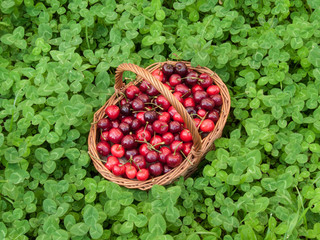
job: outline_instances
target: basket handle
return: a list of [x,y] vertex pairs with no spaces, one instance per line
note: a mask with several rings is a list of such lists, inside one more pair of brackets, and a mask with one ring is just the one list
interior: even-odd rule
[[177,111],[181,116],[186,124],[187,127],[192,135],[193,141],[194,150],[197,151],[202,147],[201,141],[202,141],[198,131],[192,119],[185,109],[185,108],[174,96],[160,81],[153,77],[151,73],[145,69],[138,66],[134,64],[128,63],[120,64],[116,70],[115,79],[115,89],[118,90],[125,86],[122,80],[124,71],[130,71],[138,75],[153,85],[170,103]]

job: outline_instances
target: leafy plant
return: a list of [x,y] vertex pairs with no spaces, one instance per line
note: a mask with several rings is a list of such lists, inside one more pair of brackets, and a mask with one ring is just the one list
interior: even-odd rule
[[[0,4],[0,197],[0,239],[207,239],[319,239],[320,227],[319,223],[320,201],[319,195],[320,119],[319,95],[320,83],[320,13],[318,0],[240,1],[227,0],[149,1],[78,0],[68,1],[45,0],[41,1],[4,0]],[[156,186],[149,192],[127,189],[102,179],[92,165],[87,152],[87,137],[94,112],[103,105],[113,92],[115,67],[124,62],[131,62],[144,67],[154,62],[168,59],[184,59],[212,69],[227,83],[232,99],[232,108],[223,136],[216,141],[216,150],[209,152],[196,173],[186,180],[181,179],[170,186]],[[133,78],[132,74],[126,72],[126,77]]]

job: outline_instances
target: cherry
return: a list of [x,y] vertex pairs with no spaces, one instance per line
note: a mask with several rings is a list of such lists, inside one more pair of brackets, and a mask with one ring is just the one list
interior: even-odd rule
[[120,111],[119,107],[115,105],[110,105],[112,106],[108,106],[105,110],[106,115],[112,120],[113,120],[117,119],[120,113]]
[[207,112],[208,111],[206,111],[203,109],[199,109],[197,112],[198,115],[203,118],[205,116]]
[[164,83],[163,86],[165,86],[170,92],[171,90],[171,88],[168,84]]
[[179,122],[180,123],[184,123],[184,121],[182,117],[179,113],[176,113],[175,115],[174,113],[173,120]]
[[163,81],[163,77],[164,75],[162,71],[158,69],[157,69],[153,71],[152,74],[156,79],[162,82]]
[[193,95],[195,103],[200,103],[203,99],[207,98],[208,94],[204,91],[196,91]]
[[111,121],[111,128],[118,128],[120,123],[119,122],[118,120],[113,120],[115,121]]
[[110,120],[106,118],[103,118],[99,120],[97,124],[97,127],[103,130],[104,131],[106,131],[110,129],[111,127],[111,122]]
[[202,73],[202,75],[201,73],[199,77],[200,81],[200,85],[204,88],[207,88],[213,84],[213,79],[206,73]]
[[208,114],[207,118],[211,120],[215,123],[219,120],[220,115],[218,110],[214,109]]
[[210,132],[214,130],[215,125],[213,121],[209,119],[205,119],[201,124],[200,126],[200,130],[204,132]]
[[125,152],[125,150],[123,146],[119,144],[114,144],[111,148],[111,154],[116,157],[119,158],[123,157]]
[[190,107],[195,107],[195,102],[193,98],[189,97],[185,99],[184,98],[184,103],[183,104],[185,108]]
[[169,106],[168,113],[169,113],[171,117],[173,117],[175,113],[176,115],[177,111],[172,105],[170,108]]
[[102,132],[100,136],[100,140],[105,142],[109,141],[108,134],[109,136],[109,132],[107,131],[103,131],[105,132]]
[[180,92],[175,92],[174,91],[173,96],[175,96],[179,102],[183,103],[184,101],[182,97],[183,94]]
[[215,95],[220,93],[220,88],[216,85],[212,85],[208,87],[206,91],[207,91],[208,95]]
[[197,84],[198,80],[198,73],[197,73],[193,71],[189,73],[188,73],[186,77],[185,78],[186,85],[187,83],[189,86],[193,86]]
[[176,133],[181,131],[181,124],[179,122],[175,121],[171,121],[169,124],[169,131],[172,133]]
[[194,118],[193,120],[194,122],[196,127],[198,127],[201,122],[202,121],[198,118]]
[[157,120],[155,121],[154,121],[152,126],[155,132],[159,134],[163,134],[167,132],[169,128],[168,123],[167,123],[163,121]]
[[182,77],[186,76],[188,72],[187,66],[182,62],[179,62],[175,64],[175,72],[181,76]]
[[147,169],[142,169],[138,171],[136,175],[137,180],[142,181],[144,181],[148,179],[150,174],[149,175],[149,170]]
[[170,119],[170,114],[167,112],[161,112],[159,115],[158,120],[163,121],[169,123]]
[[162,66],[162,71],[164,75],[169,76],[170,76],[174,73],[175,69],[173,65],[166,63]]
[[170,106],[170,102],[162,95],[158,96],[160,97],[157,97],[156,101],[155,101],[158,106],[163,107],[161,108],[165,111],[168,110]]
[[185,129],[181,131],[180,134],[180,139],[185,142],[189,142],[192,141],[192,136],[189,130],[187,129]]
[[157,96],[159,93],[157,89],[152,85],[150,85],[150,86],[146,91],[146,93],[150,96]]
[[222,98],[220,94],[215,94],[217,95],[211,95],[210,97],[214,102],[216,104],[214,105],[218,107],[222,105],[223,103]]
[[146,140],[147,142],[150,141],[151,137],[151,135],[149,131],[144,129],[145,128],[143,128],[139,129],[136,133],[137,137],[137,140],[142,141]]
[[136,97],[139,99],[144,103],[150,102],[150,99],[148,95],[143,93],[138,96]]
[[146,92],[151,86],[151,84],[145,80],[143,80],[140,85],[140,88],[141,92]]
[[191,90],[192,92],[193,95],[196,91],[203,91],[204,89],[198,84],[197,84],[193,86]]
[[125,153],[125,157],[127,160],[132,159],[133,159],[133,157],[139,154],[138,150],[136,149],[129,149],[131,150],[126,150]]
[[121,144],[125,149],[129,150],[135,148],[137,145],[135,139],[132,135],[127,135],[123,137],[121,143]]
[[177,153],[172,153],[167,155],[166,160],[167,165],[172,168],[174,168],[180,165],[183,159],[182,158],[181,154],[176,152]]
[[162,174],[163,170],[163,165],[159,162],[152,164],[149,166],[149,170],[150,174],[154,176],[158,176]]
[[214,108],[215,104],[214,100],[213,100],[210,98],[205,98],[201,100],[200,107],[204,109],[205,110],[210,111]]
[[144,143],[145,144],[140,145],[139,149],[139,153],[143,156],[145,157],[147,154],[147,153],[151,151],[148,147],[148,144]]
[[130,131],[130,127],[128,123],[123,122],[121,123],[120,123],[118,128],[122,131],[123,134],[128,134]]
[[166,157],[167,155],[172,153],[172,151],[167,147],[163,147],[160,149],[161,153],[159,155],[159,162],[164,163],[166,163]]
[[99,153],[104,156],[106,156],[110,154],[111,148],[109,143],[107,142],[99,142],[96,147],[98,152]]
[[142,112],[139,112],[136,117],[139,121],[140,120],[141,123],[143,124],[147,123],[146,122],[144,118],[144,114],[146,113]]
[[112,128],[109,132],[108,138],[111,142],[116,144],[121,142],[122,139],[124,135],[123,134],[121,130],[117,128]]
[[128,103],[124,104],[120,107],[120,113],[125,116],[129,116],[131,113],[130,104]]
[[113,174],[117,176],[125,175],[124,174],[126,170],[126,167],[123,165],[117,164],[119,165],[114,165],[112,169]]
[[192,116],[197,114],[197,110],[196,112],[195,107],[186,107],[186,110],[188,114]]
[[147,166],[146,161],[144,156],[140,155],[137,155],[133,157],[133,161],[132,163],[133,165],[137,170],[146,168]]
[[163,168],[163,174],[164,174],[170,171],[171,170],[173,169],[171,168],[167,165],[164,165]]
[[128,103],[128,100],[126,98],[122,98],[124,99],[121,99],[120,104],[120,106],[124,106],[123,105]]
[[135,119],[132,121],[131,128],[134,132],[135,131],[139,129],[140,129],[140,128],[142,125],[141,121],[139,119]]
[[154,162],[158,161],[159,157],[159,154],[155,151],[150,151],[150,153],[149,151],[145,157],[146,162],[150,163],[154,163]]
[[132,102],[131,107],[132,105],[133,110],[138,111],[143,110],[145,106],[144,102],[140,99],[139,98],[135,98]]
[[136,177],[137,172],[136,168],[131,165],[127,167],[126,168],[126,172],[125,170],[126,176],[130,179],[132,179]]
[[134,85],[132,85],[128,87],[125,91],[126,96],[127,98],[132,100],[133,99],[140,93],[140,91],[138,87]]
[[173,152],[180,152],[183,148],[183,144],[182,144],[183,142],[181,141],[175,140],[171,143],[170,148],[170,150]]
[[182,152],[183,152],[185,156],[189,156],[188,155],[191,151],[192,145],[193,147],[193,142],[185,142],[187,143],[183,143],[183,147]]
[[180,142],[181,141],[180,136],[180,135],[178,132],[175,136],[174,134],[174,141],[179,141]]
[[172,87],[176,87],[175,86],[182,83],[182,80],[180,75],[176,74],[172,74],[169,79],[169,82]]
[[146,124],[146,129],[150,132],[151,136],[154,135],[154,130],[152,124],[148,124],[147,126]]
[[168,132],[162,135],[163,142],[164,140],[165,145],[170,145],[173,141],[174,139],[174,135],[170,132]]
[[184,97],[187,97],[191,95],[191,91],[186,85],[182,84],[179,84],[175,86],[175,91],[177,92],[181,92]]
[[150,143],[154,148],[159,149],[161,145],[162,145],[164,144],[163,139],[158,135],[156,135],[152,137]]
[[158,114],[154,111],[148,111],[144,113],[144,118],[146,122],[152,123],[156,120],[158,119]]
[[129,126],[131,126],[134,119],[133,116],[127,116],[121,120],[121,122],[129,124]]
[[119,160],[115,157],[114,156],[109,156],[107,159],[107,163],[106,161],[105,166],[109,171],[113,171],[112,170],[114,166],[119,164]]

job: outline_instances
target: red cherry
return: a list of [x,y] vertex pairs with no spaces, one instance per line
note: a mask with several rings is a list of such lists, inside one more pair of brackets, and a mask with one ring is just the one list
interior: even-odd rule
[[170,145],[173,141],[174,139],[174,135],[170,132],[168,132],[162,135],[163,142],[164,140],[165,145]]
[[198,115],[203,118],[205,116],[207,112],[208,111],[206,111],[203,109],[199,109],[197,112]]
[[183,103],[184,101],[182,97],[183,94],[180,92],[175,92],[174,91],[173,96],[175,96],[179,102]]
[[210,97],[214,102],[216,107],[218,107],[222,105],[223,103],[222,98],[220,94],[215,94],[217,95],[211,95]]
[[109,133],[109,131],[105,131],[103,132],[102,132],[100,136],[100,140],[105,142],[109,141],[108,137]]
[[151,84],[145,80],[143,80],[140,85],[140,88],[141,92],[146,92],[148,88],[149,89],[151,85]]
[[170,108],[169,106],[168,113],[169,113],[172,118],[176,112],[177,114],[177,110],[172,106]]
[[197,91],[193,94],[195,103],[200,103],[203,99],[207,98],[208,94],[204,91]]
[[146,143],[142,144],[139,148],[139,153],[143,156],[145,157],[151,150],[149,149],[147,144]]
[[110,154],[111,148],[109,143],[107,142],[99,142],[96,147],[99,154],[103,155],[101,156],[106,156]]
[[151,138],[151,135],[149,131],[144,129],[145,128],[142,128],[140,129],[136,132],[137,140],[142,141],[147,140],[145,141],[149,142]]
[[138,170],[146,168],[147,164],[146,163],[145,157],[141,155],[137,155],[133,157],[133,159],[132,163],[134,167]]
[[207,88],[213,84],[213,80],[207,73],[203,73],[201,74],[200,74],[199,78],[200,84],[203,88]]
[[131,165],[127,167],[126,168],[126,172],[125,170],[126,176],[130,179],[132,179],[136,177],[137,172],[136,168]]
[[174,168],[180,165],[183,159],[182,158],[181,154],[176,152],[174,155],[174,153],[167,155],[166,160],[167,165],[172,168]]
[[139,119],[142,124],[145,124],[146,123],[144,117],[144,112],[139,112],[136,117],[138,119]]
[[114,156],[109,156],[107,159],[107,163],[106,161],[105,166],[109,171],[113,171],[112,170],[114,166],[119,164],[119,160],[115,157]]
[[112,120],[113,120],[117,119],[120,113],[120,111],[119,107],[115,105],[110,105],[112,106],[108,106],[105,110],[106,115]]
[[197,84],[193,86],[191,90],[192,92],[193,95],[196,91],[203,91],[204,89],[199,85]]
[[156,79],[162,82],[163,82],[163,80],[164,76],[162,71],[158,69],[157,69],[153,71],[152,74]]
[[187,129],[185,129],[181,131],[180,134],[180,139],[185,142],[189,142],[192,141],[192,136],[189,130]]
[[168,123],[163,121],[157,120],[153,122],[152,126],[155,132],[159,134],[163,134],[167,132],[169,128]]
[[190,107],[195,107],[195,102],[193,98],[189,97],[185,99],[184,100],[184,104],[183,102],[184,107],[187,107],[185,108]]
[[191,90],[184,84],[179,84],[175,86],[175,92],[181,92],[183,96],[183,97],[187,97],[191,95]]
[[193,119],[194,122],[196,127],[198,127],[201,121],[199,118],[197,118]]
[[173,117],[173,120],[181,123],[184,123],[184,121],[182,117],[179,113],[175,113]]
[[187,143],[183,143],[183,147],[182,152],[183,152],[185,156],[189,156],[188,155],[191,151],[192,145],[193,147],[193,142],[185,142]]
[[119,144],[114,144],[111,148],[111,154],[116,157],[119,158],[123,157],[125,152],[125,150],[123,146]]
[[121,142],[121,141],[124,136],[120,129],[116,128],[112,128],[109,132],[108,138],[111,142],[116,144]]
[[169,79],[169,82],[172,87],[174,87],[182,82],[182,80],[180,76],[181,75],[176,74],[172,74]]
[[158,161],[159,157],[159,154],[155,151],[150,151],[145,157],[146,162],[150,163],[154,163],[154,162]]
[[148,179],[149,177],[149,170],[147,169],[141,169],[141,170],[137,172],[136,176],[137,180],[142,181],[144,181]]
[[218,110],[214,109],[208,114],[207,118],[211,120],[215,123],[219,120],[220,115]]
[[162,107],[164,111],[168,110],[168,109],[170,106],[170,104],[168,100],[162,95],[158,96],[160,97],[157,97],[156,101],[155,101],[158,106]]
[[170,146],[170,150],[173,152],[180,152],[183,148],[183,142],[181,141],[176,140],[172,142]]
[[208,95],[212,95],[219,94],[220,92],[220,88],[216,85],[212,85],[208,87],[206,91],[208,94]]
[[160,149],[161,153],[159,155],[159,162],[166,163],[166,157],[167,155],[172,153],[172,151],[167,147],[163,147]]
[[163,121],[169,123],[170,119],[170,114],[167,112],[161,112],[159,115],[158,120]]
[[132,85],[128,87],[125,91],[126,96],[127,98],[132,100],[133,99],[138,95],[140,94],[138,93],[141,93],[138,87],[134,85]]
[[126,167],[124,165],[120,164],[116,165],[114,165],[112,169],[113,174],[117,176],[120,176],[124,174],[126,169]]
[[151,145],[155,147],[153,148],[159,149],[161,145],[165,144],[164,143],[163,140],[159,135],[155,135],[154,138],[153,136],[150,142]]
[[200,126],[200,130],[204,132],[210,132],[214,130],[215,125],[213,121],[209,119],[205,119],[201,124]]

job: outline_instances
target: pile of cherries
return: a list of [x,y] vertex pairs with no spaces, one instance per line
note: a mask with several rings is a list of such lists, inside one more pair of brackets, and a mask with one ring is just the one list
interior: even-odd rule
[[[151,176],[155,177],[166,173],[180,165],[184,158],[190,153],[193,144],[191,132],[187,129],[181,116],[165,97],[158,92],[157,89],[144,79],[139,86],[130,85],[125,91],[124,97],[120,102],[119,106],[115,105],[108,106],[105,110],[106,117],[99,120],[97,125],[100,130],[100,141],[97,145],[97,152],[106,159],[105,163],[105,167],[115,175],[145,181]],[[202,137],[213,131],[216,123],[219,119],[222,100],[219,87],[213,83],[213,79],[208,74],[204,73],[200,74],[193,70],[187,68],[183,62],[179,62],[174,65],[166,63],[160,68],[151,73],[158,80],[162,82],[183,105],[192,118]]]

